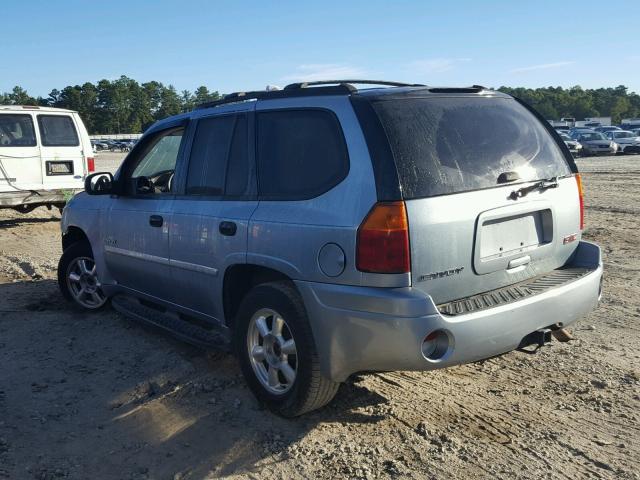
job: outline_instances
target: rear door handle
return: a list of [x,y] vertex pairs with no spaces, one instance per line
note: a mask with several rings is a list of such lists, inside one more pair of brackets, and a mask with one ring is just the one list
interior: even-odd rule
[[237,230],[237,226],[236,223],[229,221],[222,221],[219,225],[219,232],[223,235],[227,236],[231,236],[235,235]]
[[163,217],[159,215],[151,215],[149,218],[149,225],[153,227],[162,227],[163,223]]

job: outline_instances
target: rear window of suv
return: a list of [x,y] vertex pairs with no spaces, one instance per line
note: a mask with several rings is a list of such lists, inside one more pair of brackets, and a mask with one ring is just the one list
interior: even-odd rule
[[567,175],[571,172],[562,152],[551,135],[534,115],[513,99],[490,97],[461,97],[401,98],[374,100],[373,107],[385,130],[396,165],[404,197],[408,199],[448,194],[495,187],[499,175],[504,172],[517,172],[521,182]]

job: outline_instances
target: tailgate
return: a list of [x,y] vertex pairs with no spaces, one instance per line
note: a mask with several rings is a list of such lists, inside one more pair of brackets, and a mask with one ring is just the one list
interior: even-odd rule
[[559,180],[558,188],[531,192],[526,197],[515,200],[509,199],[510,192],[522,185],[496,188],[406,201],[410,235],[412,286],[430,294],[437,304],[473,295],[520,282],[560,267],[568,261],[577,246],[580,238],[578,192],[575,178],[570,177]]
[[580,229],[580,200],[573,161],[560,137],[554,137],[551,127],[516,100],[498,93],[430,94],[418,92],[412,96],[380,97],[373,105],[388,138],[407,210],[410,245],[412,286],[429,294],[437,304],[474,295],[517,283],[551,271],[565,264],[578,244]]

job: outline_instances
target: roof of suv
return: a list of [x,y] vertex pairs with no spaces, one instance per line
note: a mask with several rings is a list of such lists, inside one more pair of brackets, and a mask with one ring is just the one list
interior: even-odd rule
[[[508,95],[477,85],[469,87],[436,87],[419,84],[411,84],[398,82],[369,80],[327,80],[325,81],[318,81],[289,84],[281,90],[272,90],[241,92],[236,92],[226,95],[221,99],[197,105],[196,109],[211,108],[226,104],[251,100],[259,100],[298,97],[336,95],[360,95],[369,97],[386,95],[411,96],[422,96],[434,94],[489,94],[508,98]],[[377,85],[379,88],[368,88],[358,89],[353,85]]]
[[[196,106],[195,110],[208,109],[230,104],[248,101],[292,98],[299,97],[334,96],[341,95],[345,96],[356,95],[371,99],[384,96],[393,96],[398,98],[423,97],[429,95],[451,94],[472,95],[487,95],[511,98],[509,95],[477,85],[469,87],[436,87],[419,84],[413,84],[389,81],[367,80],[330,80],[296,83],[290,84],[281,89],[239,92],[228,93],[220,99],[204,103]],[[147,129],[145,133],[156,131],[178,122],[186,120],[192,116],[193,111],[179,114],[159,120]],[[378,88],[357,88],[353,85],[374,85]]]

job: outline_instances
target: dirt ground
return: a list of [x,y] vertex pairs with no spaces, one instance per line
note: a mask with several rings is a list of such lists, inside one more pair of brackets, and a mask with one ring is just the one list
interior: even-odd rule
[[[356,376],[341,387],[334,401],[326,408],[294,420],[281,419],[264,410],[249,393],[233,356],[205,353],[120,316],[109,308],[97,314],[77,312],[62,300],[54,280],[60,252],[59,213],[41,208],[27,215],[0,212],[0,479],[82,479],[323,478],[597,478],[640,479],[640,219],[640,156],[578,160],[584,175],[587,198],[586,238],[602,245],[605,258],[605,294],[599,309],[580,321],[573,330],[576,340],[567,344],[554,343],[533,355],[516,352],[476,364],[425,373],[402,372]],[[118,157],[100,154],[97,168],[116,168]]]

